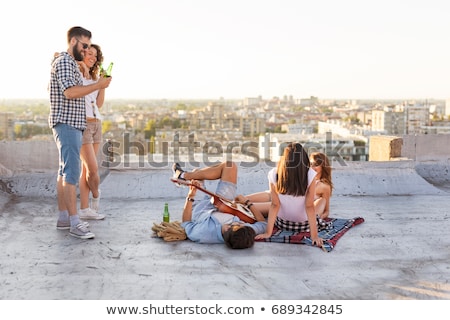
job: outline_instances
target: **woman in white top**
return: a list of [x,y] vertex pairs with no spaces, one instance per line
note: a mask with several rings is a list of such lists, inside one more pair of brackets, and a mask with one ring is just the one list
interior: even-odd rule
[[315,184],[314,183],[316,172],[310,168],[310,163],[308,155],[300,143],[290,143],[285,149],[276,167],[268,173],[271,199],[271,203],[268,214],[267,228],[265,233],[256,236],[256,239],[268,238],[272,235],[274,226],[283,230],[300,231],[310,231],[311,240],[313,245],[322,246],[324,241],[318,237],[318,228],[314,206]]
[[[87,127],[83,134],[82,146],[80,151],[82,163],[82,171],[79,182],[80,194],[80,210],[79,214],[81,219],[92,219],[97,220],[105,218],[105,215],[99,213],[100,189],[99,191],[100,179],[98,169],[97,156],[102,138],[102,118],[99,109],[103,105],[105,97],[105,89],[101,89],[93,92],[85,97],[86,111],[86,121]],[[88,85],[98,81],[100,74],[100,66],[103,61],[103,55],[100,46],[91,43],[91,47],[87,50],[83,61],[79,63],[81,72],[83,76],[83,84]],[[89,207],[89,194],[92,193],[91,205]]]

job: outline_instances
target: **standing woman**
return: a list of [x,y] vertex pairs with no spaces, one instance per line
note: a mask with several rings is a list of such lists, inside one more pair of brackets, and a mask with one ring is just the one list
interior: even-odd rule
[[333,185],[332,181],[331,168],[328,157],[323,153],[319,152],[315,152],[310,155],[310,159],[311,167],[317,173],[316,178],[315,193],[314,202],[315,212],[317,216],[321,219],[325,219],[329,217],[330,209],[330,200],[332,193]]
[[269,171],[268,176],[271,198],[271,203],[268,214],[267,228],[265,233],[256,236],[256,239],[268,238],[272,236],[274,226],[280,229],[292,231],[304,232],[309,230],[313,245],[322,246],[324,241],[318,236],[318,229],[314,206],[315,184],[314,183],[316,172],[310,168],[310,163],[308,155],[300,143],[290,143],[286,148],[276,167]]
[[[102,118],[99,109],[103,105],[105,97],[105,89],[99,89],[85,96],[86,116],[86,121],[87,127],[83,134],[81,152],[80,152],[82,163],[82,170],[79,182],[80,194],[80,218],[98,220],[104,219],[105,215],[99,213],[100,189],[99,191],[100,179],[98,168],[97,156],[100,145],[102,141]],[[85,57],[80,64],[80,70],[83,76],[83,84],[87,85],[98,82],[100,75],[100,66],[103,61],[103,57],[100,45],[92,44],[87,52]],[[92,193],[91,205],[89,206],[89,194]]]

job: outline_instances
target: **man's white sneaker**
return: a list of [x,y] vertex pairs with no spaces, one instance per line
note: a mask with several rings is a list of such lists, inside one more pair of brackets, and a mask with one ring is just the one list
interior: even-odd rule
[[71,227],[69,233],[71,236],[76,237],[82,239],[91,239],[95,237],[95,236],[88,228],[83,225],[83,223],[79,223],[76,227]]
[[[58,220],[57,223],[57,229],[60,230],[69,230],[70,228],[70,220]],[[89,223],[85,221],[82,223],[84,227],[89,228]]]
[[80,209],[79,214],[80,219],[89,220],[101,220],[105,218],[105,215],[99,213],[90,208],[85,208],[87,209]]

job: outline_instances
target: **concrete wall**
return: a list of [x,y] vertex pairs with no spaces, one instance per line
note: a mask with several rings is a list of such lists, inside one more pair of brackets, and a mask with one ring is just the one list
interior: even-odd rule
[[[334,195],[380,195],[435,194],[450,186],[450,135],[425,135],[423,136],[406,136],[402,138],[404,142],[402,149],[401,156],[413,160],[365,162],[348,162],[342,167],[337,162],[333,162],[333,180],[335,184]],[[0,172],[0,190],[13,194],[24,196],[56,196],[55,188],[57,165],[57,151],[53,141],[27,141],[25,142],[0,142]],[[102,183],[101,187],[104,198],[113,197],[123,198],[174,197],[183,196],[187,191],[176,187],[168,180],[171,174],[170,164],[160,168],[151,167],[130,169],[122,168],[101,168]],[[243,162],[239,170],[239,193],[249,193],[261,191],[267,189],[267,173],[272,167],[262,163],[252,163],[251,168]],[[388,138],[383,141],[393,141]]]
[[450,134],[437,134],[433,135],[405,135],[402,137],[403,141],[402,150],[402,157],[408,158],[418,162],[433,161],[446,162],[450,161]]
[[0,164],[13,172],[38,172],[44,170],[57,170],[58,166],[58,154],[56,146],[53,141],[0,141]]
[[369,161],[384,161],[410,159],[419,162],[433,161],[446,162],[450,161],[450,135],[446,134],[437,134],[433,135],[405,135],[401,137],[391,136],[372,136],[370,140]]
[[[350,162],[347,166],[333,167],[334,196],[350,195],[357,196],[412,195],[419,194],[443,194],[443,191],[435,187],[418,174],[413,161],[394,161],[389,162]],[[102,197],[107,198],[136,199],[161,198],[174,198],[186,196],[187,189],[176,187],[170,180],[172,173],[168,167],[163,169],[123,169],[111,170],[101,183]],[[56,177],[54,173],[21,173],[9,178],[3,178],[3,190],[9,193],[22,196],[39,197],[56,197],[55,187]],[[238,193],[245,194],[263,191],[268,189],[267,174],[271,167],[260,163],[250,168],[239,165]],[[209,190],[214,190],[216,184],[210,181],[207,185]]]
[[[418,162],[433,161],[450,162],[450,135],[438,134],[436,135],[406,135],[401,137],[383,136],[372,136],[370,142],[370,160],[383,161],[388,161],[397,158],[414,160]],[[4,166],[3,172],[36,172],[52,170],[56,172],[58,165],[56,144],[52,141],[0,141],[0,165]]]

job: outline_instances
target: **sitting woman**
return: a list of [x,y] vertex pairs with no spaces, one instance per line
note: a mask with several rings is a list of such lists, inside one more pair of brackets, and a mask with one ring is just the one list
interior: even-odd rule
[[331,172],[331,168],[328,157],[323,153],[319,152],[315,152],[310,155],[310,159],[311,167],[317,173],[316,177],[315,192],[314,202],[315,212],[317,216],[321,219],[325,219],[329,217],[330,209],[330,200],[332,193],[333,186]]
[[300,143],[290,143],[286,148],[276,167],[269,171],[268,176],[269,181],[271,205],[269,209],[266,232],[255,237],[257,239],[268,238],[272,236],[274,226],[280,229],[301,232],[310,231],[312,244],[321,247],[324,241],[318,235],[318,228],[314,205],[315,186],[314,179],[315,181],[316,172],[310,168],[310,163],[308,155]]

